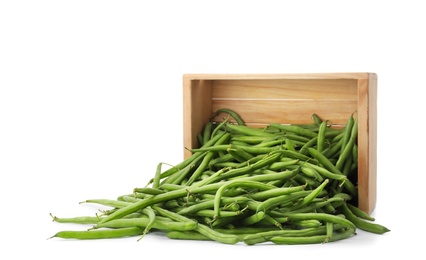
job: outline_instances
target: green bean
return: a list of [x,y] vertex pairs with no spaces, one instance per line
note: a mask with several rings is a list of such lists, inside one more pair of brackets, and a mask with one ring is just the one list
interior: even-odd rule
[[254,155],[262,154],[266,154],[278,151],[283,150],[283,147],[281,146],[259,147],[253,146],[248,146],[238,145],[237,147],[245,151]]
[[352,130],[353,132],[354,119],[353,114],[351,114],[348,119],[343,130],[343,140],[340,147],[340,152],[342,153],[346,146],[350,138]]
[[317,114],[313,113],[311,117],[314,122],[314,123],[316,126],[320,126],[321,122],[322,124],[322,120]]
[[308,148],[309,153],[326,169],[334,174],[343,175],[341,171],[337,169],[335,165],[334,164],[330,162],[330,160],[317,150],[313,148]]
[[235,228],[234,223],[238,223],[238,227],[242,225],[240,224],[242,219],[246,218],[247,214],[239,214],[241,215],[231,216],[232,217],[213,219],[214,218],[209,219],[209,222],[204,222],[216,231],[219,228]]
[[196,231],[168,231],[170,232],[166,232],[166,236],[171,239],[188,240],[200,240],[205,241],[203,240],[212,241],[210,238]]
[[134,188],[133,192],[135,193],[139,193],[151,195],[157,195],[165,192],[163,190],[152,188],[146,187],[144,188]]
[[340,170],[343,168],[344,162],[348,157],[349,156],[351,155],[353,147],[357,138],[358,130],[358,118],[359,117],[355,118],[351,133],[351,135],[348,142],[345,146],[343,150],[340,154],[340,155],[336,164],[336,168]]
[[327,222],[331,222],[337,224],[339,224],[345,227],[355,230],[357,228],[356,227],[352,222],[347,219],[335,215],[324,213],[291,213],[286,216],[291,220],[319,220]]
[[243,241],[243,238],[248,235],[255,234],[262,232],[272,231],[276,231],[277,229],[276,227],[266,226],[238,226],[240,227],[220,228],[215,228],[215,230],[221,233],[228,234],[233,234],[238,235],[242,238],[241,241]]
[[226,128],[228,132],[246,135],[250,136],[267,137],[274,137],[274,135],[270,133],[264,131],[264,130],[247,126],[230,124],[226,124]]
[[208,121],[205,125],[204,128],[203,137],[202,135],[203,140],[203,144],[208,142],[211,138],[212,130],[212,125],[213,127],[212,121]]
[[[244,163],[253,158],[254,156],[247,152],[241,149],[234,147],[230,147],[232,148],[227,149],[227,152],[232,155],[234,159],[240,163]],[[238,166],[239,165],[235,166],[238,167]]]
[[325,133],[327,129],[327,121],[323,121],[320,125],[319,127],[319,131],[317,137],[317,149],[320,153],[321,152],[324,150],[325,138]]
[[157,166],[156,172],[154,177],[152,187],[153,189],[157,189],[159,188],[161,173],[161,166],[165,163],[159,163]]
[[260,232],[249,234],[244,237],[243,242],[248,245],[253,245],[263,243],[268,241],[273,237],[298,237],[303,236],[301,237],[309,236],[322,235],[326,232],[324,227],[318,227],[320,228],[316,228],[296,229],[292,229],[276,230]]
[[267,166],[273,162],[277,161],[281,156],[279,153],[271,153],[273,154],[269,154],[259,161],[255,163],[239,168],[230,170],[218,176],[214,181],[218,181],[231,178],[238,176],[240,176],[251,171],[262,168],[266,166]]
[[229,116],[227,116],[219,125],[215,126],[211,134],[211,138],[213,138],[228,122],[229,118]]
[[280,218],[279,220],[272,217],[268,214],[265,214],[264,219],[267,223],[271,224],[279,228],[279,229],[283,229],[282,224],[283,223],[288,221],[288,219],[287,217],[283,218]]
[[270,126],[283,130],[287,132],[295,133],[296,134],[310,138],[313,138],[317,136],[317,132],[316,134],[314,131],[294,125],[284,125],[275,123],[271,123]]
[[209,184],[214,181],[217,177],[230,170],[232,168],[228,166],[225,166],[225,167],[219,170],[213,174],[208,177],[208,178],[201,180],[198,182],[192,184],[192,187],[198,187],[203,186]]
[[285,133],[284,135],[285,139],[289,139],[298,144],[299,145],[303,145],[310,141],[311,139],[307,137],[302,136],[295,134],[289,133]]
[[[190,164],[200,156],[204,156],[202,152],[194,153],[189,157],[177,165],[169,169],[161,174],[160,179],[166,178],[176,172]],[[214,145],[224,134],[225,136],[225,132],[221,132],[223,133],[218,134],[212,138],[205,144],[201,147],[203,148],[208,147]],[[147,183],[150,184],[153,182],[153,178]]]
[[259,211],[248,217],[241,220],[241,224],[245,226],[249,226],[257,223],[263,219],[264,219],[265,215],[265,212],[263,211]]
[[301,162],[299,163],[303,169],[303,167],[305,167],[312,168],[325,178],[327,178],[340,181],[346,181],[347,179],[347,177],[342,174],[337,174],[333,173],[322,167],[306,162]]
[[379,234],[383,234],[390,231],[388,228],[382,225],[364,220],[363,219],[356,216],[349,208],[346,203],[344,203],[341,208],[342,208],[343,213],[347,219],[351,221],[357,228],[373,233]]
[[308,154],[309,156],[308,148],[313,147],[316,143],[317,145],[318,136],[316,136],[312,138],[308,141],[300,148],[299,153],[300,153],[307,156]]
[[326,238],[325,242],[328,242],[332,239],[334,231],[334,227],[333,229],[334,224],[331,222],[326,222]]
[[82,231],[61,231],[57,233],[53,236],[51,238],[55,237],[59,238],[84,240],[89,239],[100,239],[119,238],[139,235],[143,233],[143,229],[136,227],[129,227],[127,228],[109,229]]
[[[280,138],[280,139],[275,138],[272,140],[264,141],[258,144],[254,145],[251,146],[255,148],[266,147],[273,147],[280,146],[284,145],[286,141]],[[246,146],[248,146],[247,144]]]
[[[184,208],[178,211],[177,213],[181,215],[187,215],[192,214],[200,210],[212,208],[214,207],[214,200],[210,199],[198,203]],[[226,198],[222,198],[222,203],[224,204],[233,202],[238,203],[240,203],[245,202],[250,200],[250,198],[239,196],[240,197]]]
[[[117,219],[104,223],[97,224],[94,228],[116,228],[137,227],[144,228],[148,226],[150,222],[149,218],[145,216],[141,216],[141,217],[129,219],[123,218],[121,219]],[[186,222],[167,220],[160,219],[158,215],[151,228],[165,231],[172,230],[180,231],[193,230],[195,229],[198,223],[194,221],[192,222]]]
[[212,240],[222,243],[227,244],[234,244],[239,243],[240,239],[237,235],[229,234],[224,234],[214,230],[205,225],[201,224],[198,224],[196,231],[209,238]]
[[151,229],[154,225],[156,220],[156,215],[152,208],[151,207],[147,207],[143,209],[142,212],[148,216],[148,219],[149,221],[145,227],[144,231],[143,231],[142,235],[138,240],[138,241],[142,239]]
[[127,206],[131,204],[132,203],[122,201],[105,199],[89,199],[79,203],[79,204],[88,203],[93,203],[116,208],[122,208]]
[[229,154],[225,154],[222,156],[212,159],[209,164],[210,167],[214,167],[217,163],[228,162],[232,162],[234,158],[231,154],[227,153]]
[[292,140],[287,138],[286,140],[285,138],[285,146],[287,150],[294,152],[296,152],[295,148],[294,147],[293,141]]
[[340,155],[340,146],[343,141],[343,139],[341,139],[335,143],[331,143],[333,144],[329,147],[323,150],[322,154],[327,158],[331,158],[330,159]]
[[297,159],[291,159],[291,160],[275,162],[271,164],[270,163],[269,169],[276,171],[277,170],[281,170],[285,169],[289,166],[295,165],[301,160]]
[[231,139],[233,141],[237,141],[245,143],[248,145],[255,145],[263,143],[263,142],[275,140],[280,137],[278,135],[268,136],[261,136],[243,135],[233,135]]
[[[187,185],[190,185],[201,176],[202,172],[204,172],[210,162],[214,156],[215,155],[213,151],[209,151],[206,155],[203,160],[199,166],[194,172],[190,178],[187,182]],[[230,135],[229,133],[225,134],[217,141],[213,147],[216,147],[221,145],[229,139]]]
[[241,118],[239,114],[234,111],[230,109],[224,108],[223,108],[216,110],[217,111],[213,114],[213,118],[214,117],[220,114],[220,113],[224,113],[228,114],[234,118],[238,124],[239,125],[245,125],[245,123],[243,119]]
[[285,244],[289,245],[302,244],[314,244],[328,242],[332,242],[340,240],[345,239],[353,235],[355,235],[353,231],[349,229],[342,232],[336,233],[330,238],[329,239],[327,235],[305,236],[307,237],[290,237],[280,236],[270,238],[270,241],[274,243],[275,244]]
[[203,153],[194,160],[189,164],[180,170],[176,172],[167,178],[161,183],[161,187],[165,184],[175,184],[182,183],[182,182],[191,172],[194,168],[198,166],[201,160],[203,160],[207,153],[206,151],[205,153]]
[[354,205],[347,203],[346,204],[347,206],[354,215],[360,218],[371,221],[375,221],[375,218],[370,215],[364,211],[363,211],[357,207],[354,206]]
[[[195,215],[200,216],[209,217],[213,218],[214,221],[216,214],[214,210],[203,209],[205,210],[200,210],[195,213]],[[220,213],[220,216],[223,217],[231,217],[243,214],[244,212],[244,210],[239,211],[226,211],[222,210]]]
[[297,228],[317,228],[321,226],[322,226],[322,222],[321,222],[318,220],[310,220],[306,219],[306,220],[293,221],[291,222],[293,226],[295,226]]
[[301,171],[309,177],[313,178],[321,182],[323,181],[323,177],[313,168],[308,166],[304,167],[301,167]]
[[249,187],[262,190],[268,190],[273,189],[276,187],[269,185],[260,182],[247,180],[237,180],[235,181],[230,181],[223,185],[217,190],[214,201],[214,206],[215,214],[214,218],[216,219],[221,216],[220,215],[220,208],[221,198],[223,193],[225,189],[229,189],[229,188],[238,186],[241,187]]
[[[138,198],[133,195],[124,195],[123,197],[122,195],[123,202],[129,203],[128,205],[132,204],[132,203],[140,201],[141,199]],[[121,208],[125,208],[123,207],[118,207]]]
[[272,197],[291,194],[291,193],[304,190],[306,187],[306,185],[298,185],[300,186],[288,187],[276,188],[268,190],[257,192],[249,195],[249,197],[253,199],[258,201],[262,201]]
[[220,144],[222,145],[217,145],[206,147],[197,148],[191,149],[189,150],[192,152],[198,153],[199,152],[225,152],[232,147],[231,144]]
[[204,145],[203,140],[204,142],[203,137],[203,136],[200,132],[198,135],[197,133],[197,138],[199,145]]
[[318,187],[313,190],[301,200],[300,207],[304,206],[310,202],[320,194],[324,189],[327,184],[328,184],[329,180],[327,179],[325,179]]
[[61,218],[54,216],[51,214],[49,215],[52,217],[52,221],[60,223],[64,223],[83,224],[95,224],[99,222],[100,217],[96,216],[83,216],[68,218]]
[[266,211],[271,208],[275,207],[279,205],[294,201],[305,196],[311,192],[309,191],[297,191],[299,192],[295,192],[288,195],[283,195],[275,197],[270,198],[260,203],[257,208],[256,211]]

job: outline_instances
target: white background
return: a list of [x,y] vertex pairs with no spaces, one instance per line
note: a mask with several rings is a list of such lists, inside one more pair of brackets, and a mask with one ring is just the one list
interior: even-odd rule
[[[323,259],[327,258],[360,259],[374,255],[383,257],[425,256],[421,249],[424,244],[419,237],[426,231],[423,211],[425,176],[424,97],[419,92],[425,85],[426,41],[424,37],[425,14],[420,1],[152,1],[18,1],[0,1],[0,225],[0,254],[2,259],[21,259],[27,257],[50,259],[104,259],[108,257],[142,259],[153,257],[180,259],[198,259],[203,256],[231,259],[288,258],[293,257]],[[378,181],[377,207],[373,214],[378,222],[393,230],[382,236],[359,231],[357,236],[340,242],[309,246],[246,246],[242,244],[231,246],[208,242],[173,241],[152,233],[137,243],[135,238],[103,241],[68,241],[48,238],[58,231],[69,227],[52,222],[49,213],[64,217],[91,214],[97,211],[96,205],[78,205],[80,201],[93,198],[113,198],[131,192],[134,187],[143,186],[152,177],[159,162],[178,163],[183,158],[182,91],[182,75],[186,73],[304,73],[309,72],[375,72],[378,76]]]

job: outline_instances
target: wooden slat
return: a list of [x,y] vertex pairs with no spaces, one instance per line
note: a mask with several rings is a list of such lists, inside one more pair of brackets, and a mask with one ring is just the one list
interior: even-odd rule
[[359,98],[358,103],[358,115],[359,120],[358,127],[358,189],[359,208],[370,213],[373,211],[376,204],[376,196],[377,162],[376,158],[377,146],[377,109],[376,105],[377,93],[377,83],[375,75],[371,75],[369,79],[365,79],[359,80],[358,85]]
[[193,80],[244,80],[263,80],[286,79],[295,79],[299,80],[312,79],[318,80],[316,79],[355,79],[355,80],[368,78],[370,74],[366,72],[364,73],[355,72],[353,73],[342,72],[338,73],[300,73],[278,74],[222,74],[185,74],[184,77],[185,78]]
[[276,79],[272,80],[220,80],[214,81],[213,88],[213,98],[216,99],[329,99],[352,100],[357,100],[357,81],[350,79],[341,79],[337,80],[323,79],[306,79],[302,80],[288,79]]
[[[305,99],[303,100],[213,100],[212,113],[220,108],[228,108],[237,112],[247,124],[268,124],[274,122],[274,123],[289,124],[301,124],[312,123],[311,115],[315,113],[324,119],[330,120],[332,124],[345,124],[349,116],[357,110],[357,101],[335,100],[317,100]],[[218,117],[216,120],[220,121],[223,117]]]
[[211,81],[203,80],[189,80],[184,77],[183,90],[184,96],[183,94],[184,116],[183,120],[184,132],[184,155],[186,159],[191,154],[185,147],[189,148],[198,147],[197,135],[202,131],[204,126],[209,120],[211,116],[212,106],[212,92]]

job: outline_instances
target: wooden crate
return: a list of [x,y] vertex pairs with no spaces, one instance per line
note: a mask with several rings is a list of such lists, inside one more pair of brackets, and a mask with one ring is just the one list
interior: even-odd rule
[[356,112],[359,120],[358,131],[358,194],[359,208],[366,212],[371,213],[376,205],[376,175],[377,109],[376,105],[377,95],[377,75],[373,73],[315,73],[311,74],[187,74],[183,76],[184,136],[184,147],[185,158],[192,154],[185,148],[198,148],[197,136],[216,110],[220,108],[229,108],[239,113],[247,125],[260,127],[272,122],[286,124],[295,124],[312,123],[311,117],[314,112],[324,119],[331,120],[335,126],[344,125],[351,114]]

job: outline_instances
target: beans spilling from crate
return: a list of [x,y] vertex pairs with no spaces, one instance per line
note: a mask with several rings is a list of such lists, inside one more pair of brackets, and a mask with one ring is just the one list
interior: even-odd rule
[[217,111],[229,115],[219,123],[209,121],[198,136],[200,148],[192,149],[192,156],[162,172],[163,163],[159,163],[155,174],[145,187],[135,188],[132,193],[120,196],[115,199],[92,199],[84,203],[95,203],[112,208],[94,216],[84,216],[68,218],[53,217],[54,221],[65,223],[92,224],[89,230],[59,231],[52,237],[79,239],[95,239],[140,236],[153,232],[163,232],[169,239],[210,240],[228,244],[244,243],[248,245],[263,243],[288,244],[306,244],[330,242],[348,238],[356,234],[357,228],[381,235],[390,230],[384,226],[374,223],[374,218],[357,208],[357,140],[358,118],[351,115],[343,128],[333,128],[325,121],[314,114],[312,124],[300,125],[284,125],[272,123],[263,128],[248,127],[237,113],[226,108]]

